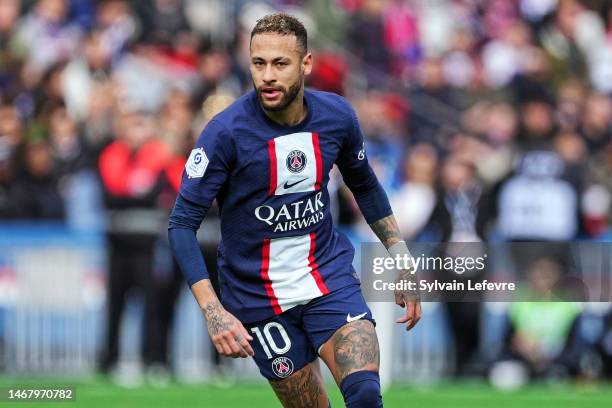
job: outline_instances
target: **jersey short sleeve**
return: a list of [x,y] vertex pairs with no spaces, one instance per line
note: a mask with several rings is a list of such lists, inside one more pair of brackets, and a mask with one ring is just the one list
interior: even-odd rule
[[227,181],[230,171],[230,166],[234,159],[234,151],[230,133],[214,118],[204,129],[190,154],[185,166],[180,191],[181,196],[208,209],[220,190]]

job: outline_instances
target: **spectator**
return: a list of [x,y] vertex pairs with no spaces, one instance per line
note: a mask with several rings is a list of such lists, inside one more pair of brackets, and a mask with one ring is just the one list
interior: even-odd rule
[[[435,148],[429,144],[422,143],[416,145],[408,151],[404,166],[405,166],[404,175],[405,180],[397,192],[392,198],[391,202],[399,227],[407,241],[417,238],[417,234],[424,229],[433,214],[437,199],[437,194],[436,190],[438,158]],[[440,239],[439,235],[432,240]]]
[[188,22],[185,16],[182,0],[155,0],[151,2],[141,2],[143,3],[139,10],[143,27],[142,26],[143,40],[146,42],[167,46],[171,45],[177,33],[189,30]]
[[68,21],[68,2],[64,0],[38,0],[30,12],[23,20],[17,30],[15,39],[17,49],[25,58],[26,62],[25,69],[29,78],[36,83],[48,68],[57,63],[65,61],[73,56],[78,46],[81,34],[80,28]]
[[18,155],[18,166],[13,187],[11,193],[17,218],[26,219],[36,219],[63,220],[65,213],[64,201],[60,192],[57,174],[54,164],[51,147],[45,139],[38,139],[34,138],[24,142]]
[[[139,112],[122,112],[117,119],[116,128],[117,139],[102,151],[99,162],[99,169],[105,193],[109,219],[108,241],[110,258],[110,265],[108,279],[108,302],[106,350],[101,362],[101,369],[117,374],[116,380],[122,381],[124,377],[116,365],[119,354],[119,331],[120,323],[127,299],[133,289],[138,289],[144,294],[144,344],[142,348],[142,359],[146,366],[155,362],[153,345],[159,333],[153,332],[155,318],[155,297],[153,273],[154,245],[163,224],[164,214],[158,207],[158,198],[161,191],[163,171],[170,156],[167,146],[155,138],[156,128],[154,119],[149,115]],[[138,379],[127,379],[134,382]]]
[[390,72],[391,62],[389,50],[385,47],[380,45],[385,43],[383,19],[382,13],[383,13],[384,2],[380,0],[365,0],[360,9],[354,16],[351,22],[348,32],[348,39],[351,50],[364,64],[363,68],[369,85],[374,86],[384,85],[385,81],[384,78],[386,73]]
[[528,272],[530,299],[539,300],[531,302],[518,302],[510,304],[508,315],[508,329],[505,346],[500,359],[504,361],[517,361],[525,365],[529,376],[537,378],[552,378],[557,379],[567,377],[570,373],[575,374],[579,371],[579,356],[584,346],[581,342],[577,323],[580,312],[579,308],[575,303],[558,301],[554,303],[554,289],[563,274],[562,266],[552,258],[545,257],[534,261]]
[[92,95],[96,88],[96,83],[103,84],[108,81],[111,73],[111,49],[104,39],[102,31],[94,30],[87,35],[83,44],[83,57],[73,59],[66,67],[63,73],[62,88],[62,94],[65,100],[69,112],[73,119],[81,121],[86,120],[91,104]]
[[592,93],[587,97],[584,111],[583,124],[581,131],[587,144],[590,153],[594,153],[599,151],[612,140],[612,130],[610,118],[612,117],[612,104],[609,97],[596,93]]

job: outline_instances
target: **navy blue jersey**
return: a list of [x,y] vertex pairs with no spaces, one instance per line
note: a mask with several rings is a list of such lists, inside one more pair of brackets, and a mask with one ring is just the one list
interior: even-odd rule
[[244,322],[260,321],[338,289],[358,282],[352,264],[354,249],[346,237],[333,228],[330,212],[330,199],[327,189],[331,167],[336,163],[353,193],[369,190],[373,183],[379,185],[368,164],[363,145],[363,138],[354,111],[345,99],[335,94],[306,90],[304,98],[308,113],[301,123],[292,127],[281,126],[267,117],[261,108],[255,92],[248,93],[212,119],[202,133],[187,162],[179,194],[187,200],[208,208],[216,197],[220,208],[221,234],[218,262],[222,305]]

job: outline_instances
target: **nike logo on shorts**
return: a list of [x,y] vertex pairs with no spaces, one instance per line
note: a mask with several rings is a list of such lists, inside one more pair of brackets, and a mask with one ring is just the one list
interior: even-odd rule
[[365,312],[363,313],[353,317],[349,314],[351,313],[347,314],[347,316],[346,321],[349,322],[355,321],[360,319],[366,316],[367,312]]
[[290,182],[286,181],[283,186],[284,189],[288,189],[308,179],[309,178],[304,178],[296,182],[290,184],[288,183]]

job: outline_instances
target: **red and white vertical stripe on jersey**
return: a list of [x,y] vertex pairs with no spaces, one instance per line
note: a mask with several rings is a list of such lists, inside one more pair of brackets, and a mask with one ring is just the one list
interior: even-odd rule
[[274,195],[275,191],[277,187],[277,160],[276,156],[275,143],[274,139],[268,140],[268,149],[270,160],[270,182],[269,195]]
[[275,314],[279,314],[295,306],[306,303],[312,299],[328,293],[330,293],[319,272],[315,257],[316,243],[316,237],[315,232],[301,236],[272,239],[265,239],[263,243],[261,275],[264,282],[266,291]]
[[319,190],[321,188],[323,177],[323,164],[322,159],[319,142],[319,137],[318,133],[312,133],[312,141],[314,152],[316,164],[316,173],[315,186],[315,190]]
[[324,282],[319,272],[318,267],[315,256],[316,246],[316,233],[311,231],[310,236],[310,248],[308,257],[309,265],[311,272],[312,277],[314,278],[317,285],[322,294],[330,293]]
[[276,314],[283,313],[280,307],[272,286],[272,283],[269,276],[270,254],[270,239],[266,238],[263,243],[262,248],[262,260],[261,275],[264,281],[266,292],[275,313]]
[[[323,178],[323,164],[319,142],[319,135],[316,133],[304,132],[300,132],[277,137],[268,141],[268,150],[270,161],[270,176],[269,195],[281,195],[300,192],[315,191],[321,189]],[[295,152],[301,152],[299,160],[306,160],[303,168],[297,168],[297,170],[290,170],[287,165],[290,155]]]

